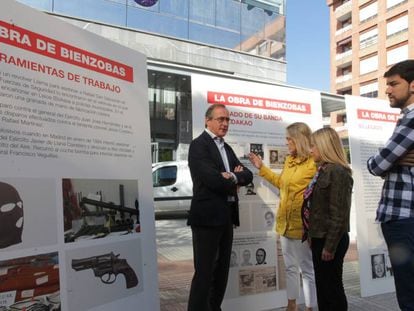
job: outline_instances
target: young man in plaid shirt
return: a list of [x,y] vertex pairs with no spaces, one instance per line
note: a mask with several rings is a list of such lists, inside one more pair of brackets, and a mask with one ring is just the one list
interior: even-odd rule
[[397,299],[401,310],[414,310],[414,165],[412,161],[414,146],[414,60],[406,60],[392,66],[384,75],[387,82],[386,93],[392,107],[401,109],[401,115],[391,137],[383,148],[375,155],[368,159],[367,166],[371,174],[384,178],[384,182],[381,199],[378,206],[376,220],[380,222],[382,230],[388,249],[394,274]]

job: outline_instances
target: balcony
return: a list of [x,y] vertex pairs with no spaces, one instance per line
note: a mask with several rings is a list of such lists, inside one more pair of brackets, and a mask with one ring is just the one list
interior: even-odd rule
[[348,51],[341,53],[336,54],[336,66],[340,68],[344,68],[352,64],[352,50],[348,50]]
[[335,33],[336,36],[342,35],[344,33],[352,29],[352,24],[350,24],[342,28],[337,30]]
[[352,73],[350,73],[340,76],[338,76],[335,81],[336,83],[335,89],[339,90],[351,87],[352,85]]
[[352,73],[348,73],[348,74],[343,75],[336,78],[336,82],[337,84],[341,84],[348,81],[352,79]]
[[352,11],[352,0],[350,0],[337,7],[335,10],[335,18],[340,21],[344,21],[349,18],[351,17]]

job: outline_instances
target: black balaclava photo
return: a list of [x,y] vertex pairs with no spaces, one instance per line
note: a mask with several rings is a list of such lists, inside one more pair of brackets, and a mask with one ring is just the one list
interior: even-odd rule
[[23,203],[21,199],[19,194],[15,188],[9,184],[0,182],[0,249],[3,248],[20,243],[22,242],[23,220]]

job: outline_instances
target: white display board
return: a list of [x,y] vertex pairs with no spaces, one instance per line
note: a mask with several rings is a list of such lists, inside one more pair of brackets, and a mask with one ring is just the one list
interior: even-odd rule
[[349,137],[349,141],[354,182],[354,196],[357,224],[357,242],[360,271],[361,295],[364,297],[394,291],[393,275],[387,249],[379,223],[375,223],[376,211],[380,199],[383,180],[379,177],[371,175],[367,169],[367,161],[369,157],[377,153],[379,148],[383,147],[393,132],[400,110],[390,108],[388,101],[354,96],[345,96],[346,109]]
[[[228,133],[224,139],[230,144],[242,163],[249,167],[254,173],[253,185],[241,188],[239,192],[240,204],[240,226],[235,231],[232,262],[223,310],[257,311],[270,309],[287,305],[285,275],[280,243],[274,231],[274,221],[279,201],[278,190],[258,175],[256,170],[248,160],[248,152],[255,152],[261,155],[265,164],[277,172],[281,171],[287,152],[285,127],[294,122],[305,122],[314,130],[322,127],[321,99],[318,92],[230,79],[199,75],[192,75],[193,127],[193,137],[197,137],[204,129],[204,114],[209,105],[215,103],[225,104],[230,112],[231,120]],[[261,259],[264,249],[266,255],[264,263]]]
[[69,311],[88,310],[159,310],[155,233],[151,179],[150,134],[147,94],[146,56],[11,0],[2,0],[0,6],[0,232],[0,292],[0,307],[22,309],[36,306]]

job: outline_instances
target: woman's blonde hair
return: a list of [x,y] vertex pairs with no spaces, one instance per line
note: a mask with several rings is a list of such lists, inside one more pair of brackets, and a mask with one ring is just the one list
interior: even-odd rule
[[321,128],[313,133],[311,136],[311,143],[318,149],[322,162],[331,163],[335,163],[341,165],[351,172],[351,169],[347,161],[344,149],[341,141],[339,136],[335,130],[331,128]]
[[296,145],[297,157],[302,158],[306,158],[310,156],[310,139],[312,132],[308,125],[302,122],[296,122],[289,125],[286,129],[289,138],[293,140]]

